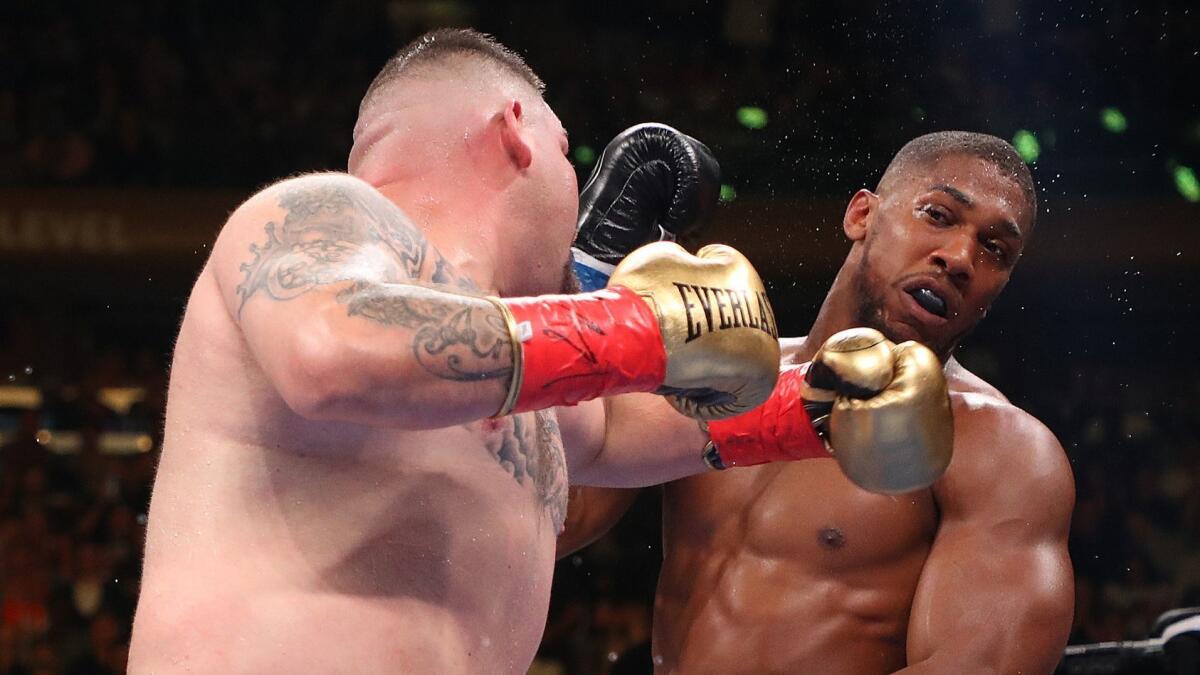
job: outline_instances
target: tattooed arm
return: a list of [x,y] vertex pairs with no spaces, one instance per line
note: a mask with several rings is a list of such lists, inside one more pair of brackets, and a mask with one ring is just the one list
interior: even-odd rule
[[502,315],[489,301],[471,293],[474,285],[459,276],[400,210],[365,183],[343,174],[316,174],[283,181],[252,197],[231,216],[217,241],[210,264],[230,313],[241,329],[255,359],[289,407],[304,417],[408,428],[438,428],[495,414],[503,402],[512,366],[511,346]]

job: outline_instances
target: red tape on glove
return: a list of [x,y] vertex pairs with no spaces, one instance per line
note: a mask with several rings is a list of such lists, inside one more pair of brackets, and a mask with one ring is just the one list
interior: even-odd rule
[[817,434],[804,407],[801,390],[808,364],[783,370],[771,395],[762,405],[742,415],[708,422],[709,434],[724,467],[757,465],[774,461],[831,457],[821,437]]
[[634,392],[652,392],[662,384],[666,374],[666,354],[657,318],[648,303],[635,292],[619,285],[585,294],[549,296],[503,300],[513,314],[524,351],[524,376],[513,412],[521,412],[577,403],[599,397]]

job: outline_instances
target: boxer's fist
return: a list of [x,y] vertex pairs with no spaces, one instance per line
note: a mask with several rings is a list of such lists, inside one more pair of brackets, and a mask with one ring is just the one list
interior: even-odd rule
[[931,350],[913,341],[895,345],[874,329],[857,328],[835,334],[818,350],[807,373],[802,395],[806,401],[832,403],[827,425],[830,448],[846,476],[862,488],[879,493],[900,493],[930,486],[945,470],[952,456],[953,422],[943,366]]
[[694,257],[676,244],[661,241],[643,247],[628,255],[615,270],[608,285],[627,288],[641,295],[657,316],[667,359],[666,375],[659,390],[684,414],[701,419],[717,419],[737,415],[762,403],[771,394],[777,378],[780,356],[777,328],[761,279],[747,259],[733,248],[722,245],[704,246]]
[[720,172],[717,160],[703,143],[666,125],[646,122],[619,133],[605,148],[581,193],[576,239],[573,246],[577,272],[586,291],[602,287],[606,278],[625,255],[642,245],[657,241],[672,241],[701,227],[716,208],[720,186]]

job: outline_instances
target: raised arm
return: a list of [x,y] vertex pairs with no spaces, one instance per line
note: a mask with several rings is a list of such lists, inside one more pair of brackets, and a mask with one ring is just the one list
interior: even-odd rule
[[678,413],[663,397],[645,394],[628,394],[569,408],[559,408],[558,415],[572,484],[605,487],[643,487],[660,484],[708,470],[701,456],[709,438],[696,420]]
[[[452,269],[402,213],[365,183],[344,175],[325,174],[292,179],[258,194],[233,214],[218,240],[210,265],[232,316],[239,325],[257,362],[288,405],[304,417],[408,428],[436,428],[486,417],[541,409],[624,393],[662,391],[686,414],[706,418],[753,408],[771,393],[778,356],[774,324],[760,279],[742,255],[729,247],[712,244],[691,255],[675,244],[659,242],[635,251],[615,270],[610,287],[587,294],[488,299],[439,285],[457,280]],[[720,321],[697,316],[699,301],[687,292],[719,294]]]
[[1073,608],[1073,576],[1067,549],[1067,533],[1075,494],[1070,468],[1059,443],[1043,425],[1015,407],[986,404],[969,413],[970,420],[959,423],[954,460],[934,491],[943,519],[916,591],[908,633],[908,667],[901,673],[1051,673],[1059,660],[1070,630]]
[[304,417],[408,428],[435,428],[495,414],[504,400],[514,358],[504,319],[493,302],[467,294],[472,283],[458,276],[398,207],[356,178],[339,174],[314,174],[287,180],[258,193],[233,213],[219,237],[209,264],[230,313],[241,329],[254,358],[288,406]]
[[[606,399],[603,408],[588,405],[559,411],[572,483],[606,487],[636,487],[663,483],[707,470],[771,462],[832,457],[821,430],[827,428],[834,456],[850,479],[869,490],[893,494],[931,485],[941,475],[949,461],[953,438],[950,403],[940,362],[931,351],[913,343],[893,345],[875,330],[856,329],[835,334],[820,347],[811,364],[783,366],[771,396],[760,406],[737,416],[700,423],[677,414],[659,397],[632,395]],[[813,421],[810,410],[820,413],[824,407],[828,424]],[[811,372],[821,375],[810,383]]]

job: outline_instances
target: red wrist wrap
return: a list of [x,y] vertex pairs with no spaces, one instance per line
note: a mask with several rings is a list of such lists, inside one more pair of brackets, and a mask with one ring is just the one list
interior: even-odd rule
[[762,405],[744,414],[729,419],[709,421],[708,426],[709,434],[724,467],[756,465],[774,461],[830,457],[824,442],[813,427],[801,396],[801,387],[809,364],[783,370],[771,395]]
[[657,318],[648,303],[635,292],[619,285],[584,294],[546,296],[502,300],[513,314],[524,352],[523,380],[512,412],[521,412],[577,403],[603,396],[634,392],[652,392],[661,385],[666,375],[666,354]]

